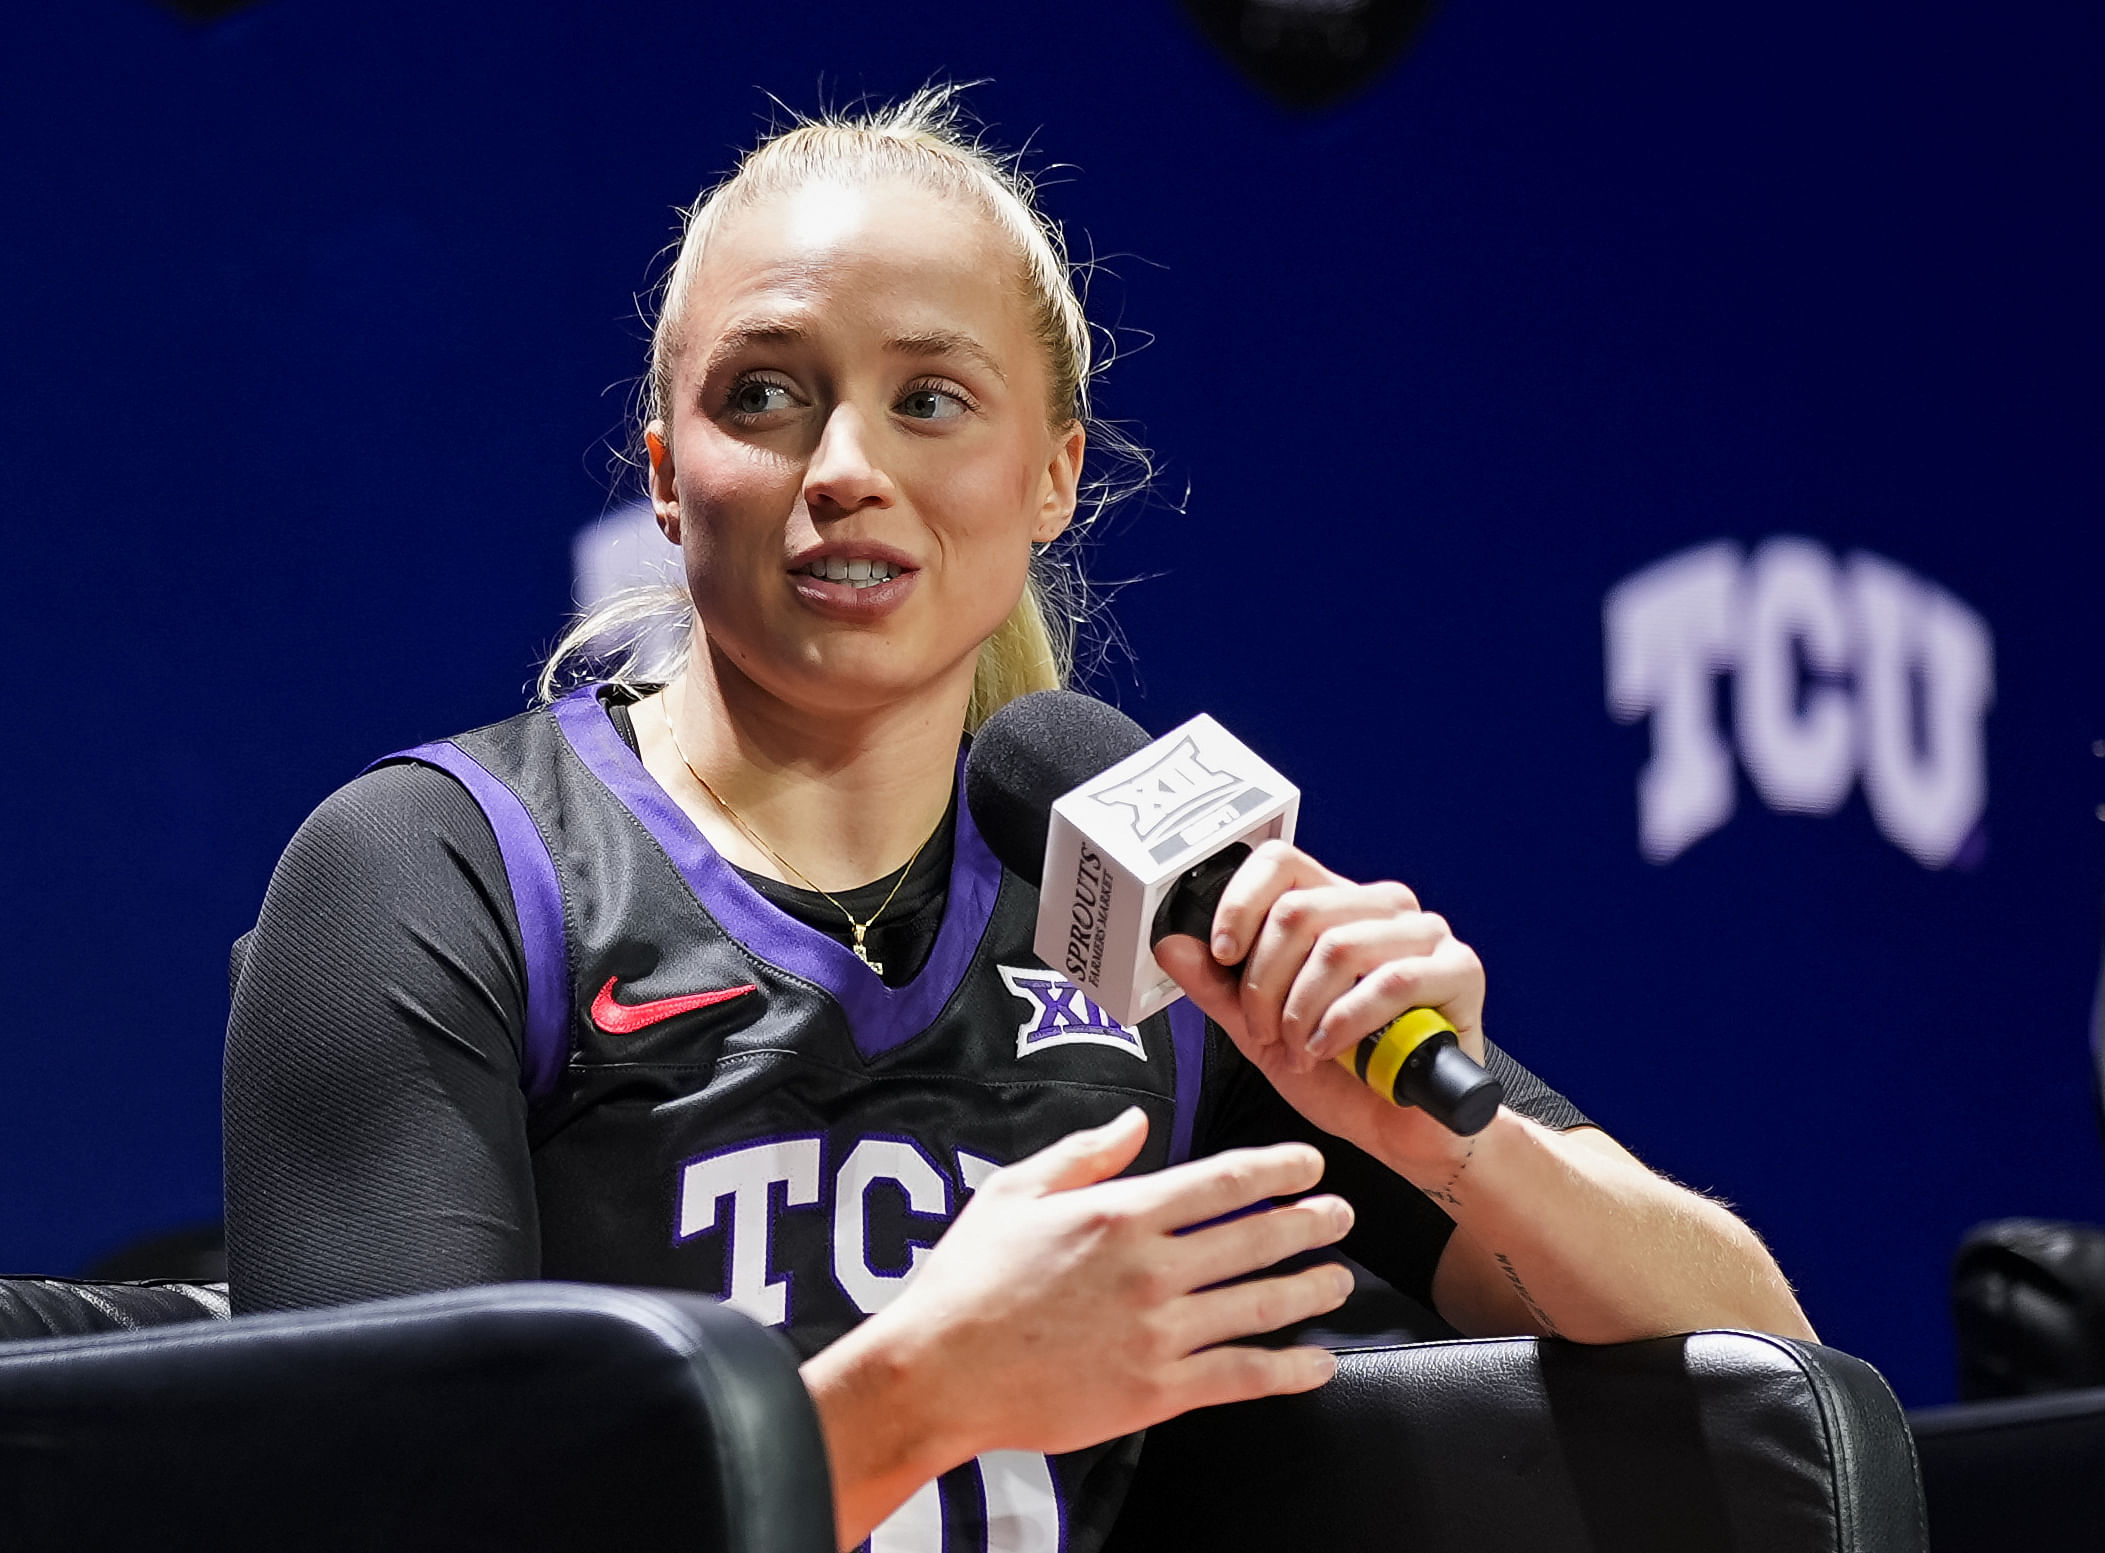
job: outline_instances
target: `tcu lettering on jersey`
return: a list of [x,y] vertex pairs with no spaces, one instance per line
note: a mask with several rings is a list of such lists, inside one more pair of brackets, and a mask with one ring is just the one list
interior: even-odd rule
[[[777,1215],[800,1210],[831,1214],[833,1279],[861,1312],[872,1315],[898,1296],[954,1213],[999,1168],[996,1161],[962,1150],[955,1151],[955,1175],[945,1174],[918,1144],[903,1138],[863,1137],[848,1148],[826,1192],[823,1137],[814,1135],[759,1140],[691,1160],[680,1169],[676,1241],[714,1232],[727,1235],[725,1302],[769,1325],[785,1325],[793,1307],[792,1275],[769,1276]],[[1000,1451],[977,1458],[967,1469],[977,1478],[987,1553],[1057,1553],[1063,1545],[1064,1512],[1049,1461],[1034,1452]],[[869,1540],[870,1553],[940,1553],[950,1545],[940,1484],[924,1484]],[[882,1270],[868,1261],[868,1198],[880,1182],[902,1191],[910,1214],[930,1220],[926,1238],[910,1238],[907,1266]]]
[[1769,808],[1822,816],[1838,810],[1859,778],[1880,832],[1930,869],[1960,861],[1986,806],[1985,718],[1994,696],[1992,635],[1982,617],[1947,591],[1878,556],[1856,552],[1838,565],[1821,545],[1808,539],[1778,536],[1747,557],[1728,540],[1702,545],[1662,560],[1617,584],[1604,603],[1608,706],[1618,722],[1650,718],[1652,754],[1639,779],[1639,848],[1654,863],[1665,863],[1729,819],[1736,801],[1733,750],[1717,725],[1713,680],[1732,675],[1731,730],[1741,763]]
[[1057,1045],[1089,1044],[1113,1047],[1145,1061],[1148,1055],[1137,1029],[1119,1023],[1089,999],[1066,977],[1045,967],[995,967],[1007,989],[1030,1009],[1018,1026],[1016,1055],[1021,1058]]
[[[992,1160],[958,1149],[953,1173],[946,1173],[916,1142],[902,1138],[866,1137],[854,1142],[826,1182],[824,1137],[815,1134],[755,1141],[693,1159],[680,1167],[675,1244],[713,1233],[726,1235],[724,1302],[768,1325],[786,1325],[793,1309],[792,1275],[772,1276],[774,1231],[781,1214],[805,1210],[830,1216],[833,1278],[861,1314],[873,1314],[895,1299],[960,1206],[999,1166]],[[885,1182],[903,1194],[909,1215],[929,1221],[924,1234],[911,1236],[905,1268],[875,1268],[868,1258],[868,1201],[872,1188]]]

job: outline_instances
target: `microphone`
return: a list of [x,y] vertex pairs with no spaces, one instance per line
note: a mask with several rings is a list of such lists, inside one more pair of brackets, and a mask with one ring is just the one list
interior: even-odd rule
[[[1002,865],[1040,888],[1035,951],[1112,1017],[1133,1026],[1183,994],[1154,960],[1153,946],[1167,935],[1184,932],[1210,943],[1214,913],[1231,877],[1258,842],[1293,838],[1300,796],[1297,788],[1204,713],[1156,741],[1118,709],[1076,692],[1044,691],[1021,697],[994,713],[973,738],[964,767],[964,796],[975,824]],[[1397,1106],[1418,1105],[1459,1135],[1471,1135],[1489,1124],[1503,1099],[1503,1086],[1459,1048],[1453,1025],[1432,1009],[1405,1012],[1335,1060]]]

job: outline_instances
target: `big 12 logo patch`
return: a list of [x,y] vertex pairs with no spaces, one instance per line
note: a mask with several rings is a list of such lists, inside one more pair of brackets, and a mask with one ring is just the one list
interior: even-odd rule
[[1027,1005],[1030,1010],[1018,1026],[1016,1055],[1021,1058],[1055,1046],[1074,1044],[1108,1045],[1146,1062],[1147,1052],[1138,1031],[1118,1022],[1083,995],[1067,977],[1045,967],[996,966],[1008,991]]

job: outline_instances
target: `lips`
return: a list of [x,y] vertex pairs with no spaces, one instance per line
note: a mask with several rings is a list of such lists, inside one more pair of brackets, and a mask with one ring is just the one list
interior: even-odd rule
[[789,571],[790,584],[800,600],[827,617],[854,622],[866,622],[884,617],[905,602],[917,584],[918,572],[910,557],[887,546],[855,543],[817,547],[794,558]]

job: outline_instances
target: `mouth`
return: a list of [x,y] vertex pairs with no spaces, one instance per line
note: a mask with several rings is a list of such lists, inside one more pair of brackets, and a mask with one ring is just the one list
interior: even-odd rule
[[816,559],[804,566],[795,569],[792,573],[832,583],[843,583],[859,591],[896,579],[906,569],[888,560],[859,557],[828,556]]

